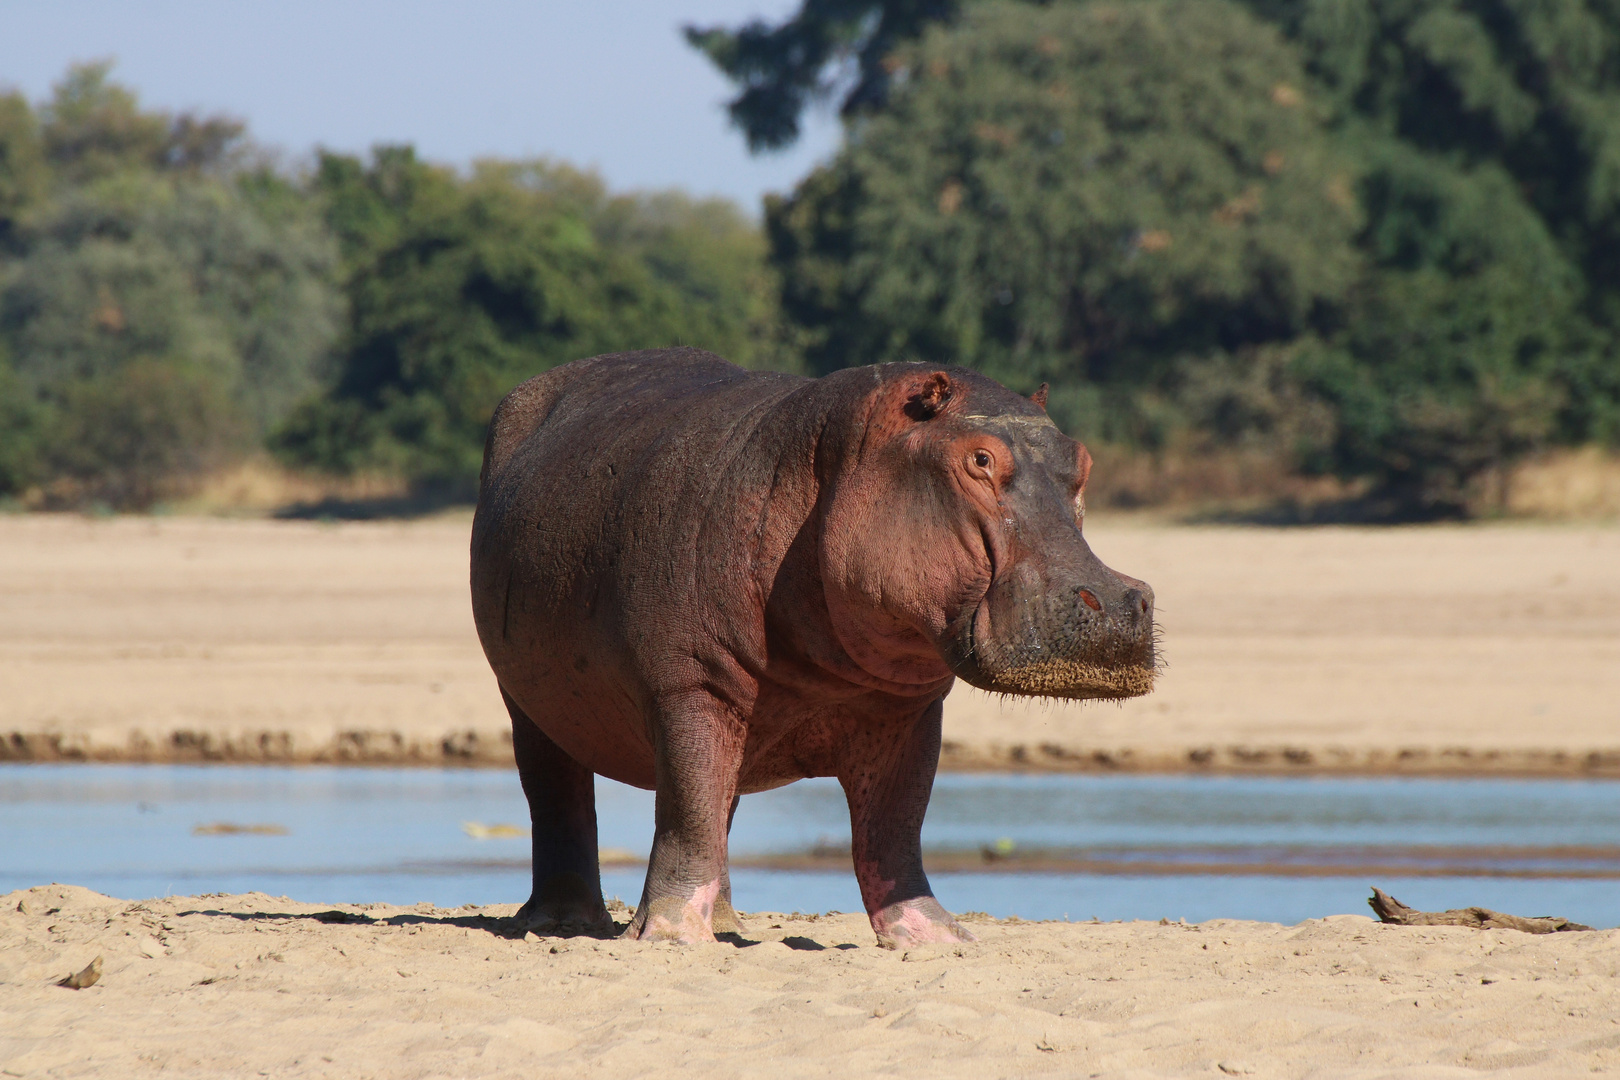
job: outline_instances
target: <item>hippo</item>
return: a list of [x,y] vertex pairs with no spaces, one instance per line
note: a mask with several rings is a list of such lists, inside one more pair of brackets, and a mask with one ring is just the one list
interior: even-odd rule
[[593,775],[655,791],[655,833],[641,900],[623,936],[694,943],[741,930],[730,894],[726,844],[739,797],[811,777],[836,776],[847,796],[855,876],[879,946],[973,940],[933,895],[922,863],[920,833],[939,759],[943,700],[957,678],[997,694],[1120,700],[1149,692],[1158,669],[1151,588],[1099,562],[1081,533],[1090,456],[1045,415],[1046,387],[1027,398],[969,369],[910,362],[840,370],[819,379],[745,370],[701,349],[677,348],[602,355],[556,367],[521,384],[501,401],[490,424],[471,539],[471,594],[478,635],[510,715],[515,760],[532,819],[533,890],[517,916],[525,924],[612,929],[600,883]]

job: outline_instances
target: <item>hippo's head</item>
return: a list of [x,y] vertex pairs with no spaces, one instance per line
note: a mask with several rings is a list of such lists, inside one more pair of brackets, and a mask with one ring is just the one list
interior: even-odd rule
[[859,437],[842,456],[824,506],[821,548],[823,581],[838,638],[858,664],[886,680],[918,685],[951,674],[992,692],[1070,698],[1126,698],[1150,692],[1157,669],[1152,591],[1146,583],[1111,570],[1094,555],[1083,536],[1083,491],[1092,462],[1084,447],[1064,435],[1044,413],[1044,389],[1029,400],[972,371],[905,364],[877,369]]

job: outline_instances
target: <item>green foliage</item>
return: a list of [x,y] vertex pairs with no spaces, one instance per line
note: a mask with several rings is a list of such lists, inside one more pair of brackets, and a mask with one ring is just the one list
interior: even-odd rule
[[138,358],[99,377],[76,380],[61,387],[56,397],[51,436],[45,445],[53,475],[74,482],[74,496],[116,507],[145,508],[172,492],[177,479],[196,475],[218,465],[230,452],[240,450],[243,430],[227,383],[204,365],[190,366],[167,359]]
[[93,499],[119,506],[145,506],[267,439],[287,462],[330,470],[379,469],[464,491],[475,477],[488,415],[512,384],[556,364],[598,352],[673,344],[704,345],[745,364],[791,366],[761,232],[730,203],[667,193],[614,196],[592,175],[545,163],[483,163],[467,175],[419,161],[408,147],[378,149],[371,161],[325,153],[309,177],[292,177],[259,163],[239,124],[229,119],[150,112],[98,64],[74,67],[38,111],[17,95],[0,97],[0,494],[67,504]]
[[1172,376],[1176,357],[1288,339],[1333,320],[1359,270],[1352,242],[1358,220],[1348,174],[1299,92],[1304,73],[1279,36],[1224,0],[1150,0],[1125,7],[1068,5],[1042,10],[1007,3],[976,6],[950,31],[937,30],[896,56],[896,85],[888,109],[854,126],[845,154],[767,212],[790,315],[816,332],[807,355],[818,369],[907,357],[967,362],[1022,385],[1047,380],[1155,386]]
[[333,470],[385,468],[428,482],[466,489],[476,478],[488,418],[502,395],[520,380],[567,360],[602,352],[690,343],[721,351],[742,362],[768,360],[774,295],[763,270],[759,235],[729,204],[693,201],[680,196],[610,197],[595,177],[545,163],[485,163],[467,177],[419,161],[407,147],[378,150],[369,165],[342,155],[323,155],[315,182],[331,228],[343,245],[351,319],[332,393],[305,403],[280,429],[275,444],[286,461]]
[[[1405,510],[1452,512],[1473,500],[1481,478],[1547,441],[1620,438],[1620,10],[1589,0],[1242,1],[1152,0],[1039,4],[992,1],[934,10],[918,24],[911,4],[874,3],[835,9],[864,26],[909,26],[879,57],[861,54],[862,70],[881,70],[884,94],[851,111],[845,152],[768,209],[767,222],[787,314],[807,332],[807,357],[816,370],[903,356],[972,363],[1018,386],[1051,380],[1053,414],[1090,437],[1154,449],[1172,442],[1235,445],[1264,441],[1298,468],[1366,478]],[[755,100],[801,111],[810,96],[785,93],[834,61],[783,46],[818,31],[836,11],[809,1],[784,24],[699,41]]]
[[677,293],[687,327],[680,333],[744,367],[795,369],[800,361],[791,347],[782,341],[778,299],[779,283],[767,264],[767,247],[762,230],[727,199],[695,199],[677,190],[606,198],[598,196],[589,215],[601,243],[641,261],[656,280]]
[[[842,109],[847,117],[885,103],[891,84],[890,51],[920,35],[927,26],[952,17],[959,6],[955,0],[805,0],[799,12],[776,28],[758,19],[738,29],[686,27],[686,38],[743,89],[727,108],[754,151],[784,147],[798,139],[800,116],[807,104],[844,90]],[[841,77],[853,67],[853,78]]]
[[43,410],[34,398],[23,391],[22,385],[4,352],[0,350],[0,500],[28,488],[43,471],[38,459],[44,421]]
[[[1397,5],[1358,0],[1249,0],[1299,42],[1311,71],[1341,126],[1371,132],[1427,156],[1430,170],[1494,176],[1500,194],[1489,207],[1483,199],[1464,200],[1483,215],[1468,228],[1483,236],[1495,226],[1489,214],[1501,207],[1511,233],[1527,236],[1526,218],[1540,219],[1538,245],[1555,244],[1566,263],[1555,271],[1556,290],[1574,293],[1554,309],[1566,318],[1559,355],[1550,360],[1548,375],[1561,401],[1551,433],[1567,441],[1620,437],[1620,363],[1611,340],[1620,325],[1620,8],[1593,0],[1415,0]],[[1492,256],[1529,272],[1543,256],[1530,254],[1518,243]],[[1546,288],[1539,280],[1521,278],[1529,295]],[[1478,292],[1465,281],[1457,287],[1465,295]]]
[[338,310],[324,280],[333,268],[334,252],[313,221],[269,222],[256,213],[251,202],[229,184],[183,182],[152,175],[132,174],[65,194],[26,231],[27,254],[13,263],[0,304],[0,325],[11,341],[19,371],[44,385],[61,378],[93,377],[142,357],[183,356],[220,372],[247,415],[262,429],[315,386],[315,363],[336,331]]
[[43,196],[47,178],[43,146],[37,119],[25,98],[16,93],[0,94],[0,251],[8,244],[20,215]]
[[81,184],[123,172],[138,171],[196,172],[227,167],[242,148],[243,124],[230,118],[142,111],[133,92],[108,80],[110,61],[72,66],[42,111],[44,154],[58,183]]
[[1339,419],[1332,462],[1350,475],[1373,475],[1410,505],[1439,509],[1463,507],[1475,478],[1508,463],[1553,436],[1565,393],[1560,374],[1590,348],[1579,312],[1583,282],[1539,217],[1524,203],[1512,180],[1492,164],[1467,170],[1386,140],[1368,155],[1369,167],[1362,185],[1371,223],[1363,243],[1375,265],[1358,293],[1344,332],[1304,361],[1299,369],[1314,392],[1334,406]]
[[[1263,26],[1215,4],[1064,2],[937,4],[805,2],[786,22],[690,35],[740,87],[732,114],[756,148],[791,141],[799,113],[816,98],[852,86],[846,151],[768,211],[773,258],[782,273],[784,310],[807,330],[808,356],[818,370],[901,354],[974,363],[1021,385],[1051,378],[1053,411],[1091,436],[1153,449],[1172,441],[1246,445],[1263,438],[1300,468],[1368,479],[1407,510],[1451,511],[1471,500],[1481,478],[1546,441],[1620,440],[1620,7],[1591,0],[1238,0]],[[1293,130],[1265,117],[1254,92],[1266,77]],[[1287,172],[1257,176],[1253,154],[1276,147]],[[1039,147],[1042,127],[1095,154]],[[1215,197],[1218,214],[1242,227],[1216,231],[1205,218]]]
[[130,170],[155,169],[161,166],[171,122],[163,114],[142,112],[132,91],[108,81],[111,63],[73,65],[42,112],[45,152],[55,175],[71,185]]
[[307,177],[263,166],[235,120],[148,111],[99,64],[76,66],[38,109],[17,94],[0,95],[0,494],[145,505],[267,437],[287,462],[333,470],[383,469],[464,492],[473,482],[489,410],[518,380],[583,354],[671,344],[704,345],[744,364],[815,370],[903,357],[972,364],[1025,390],[1048,380],[1054,417],[1091,439],[1180,454],[1224,446],[1370,482],[1404,511],[1451,512],[1471,502],[1485,478],[1547,441],[1620,440],[1620,9],[1604,0],[807,0],[785,22],[686,32],[739,87],[731,114],[756,150],[791,143],[804,107],[838,97],[847,123],[846,147],[787,198],[768,200],[765,236],[730,204],[669,193],[611,195],[593,175],[543,162],[487,162],[466,173],[421,163],[408,148],[379,148],[369,160],[325,154]]
[[[1496,160],[1520,181],[1536,212],[1549,221],[1593,226],[1614,221],[1620,204],[1620,9],[1592,0],[1411,0],[1401,5],[1358,0],[1249,0],[1250,5],[1286,29],[1300,44],[1317,82],[1340,117],[1353,117],[1417,147],[1471,161]],[[1589,249],[1603,238],[1565,235],[1561,238]]]
[[0,257],[0,375],[8,401],[0,421],[0,495],[43,485],[59,502],[96,499],[120,506],[145,506],[254,442],[293,405],[315,389],[341,316],[340,299],[331,284],[337,252],[315,216],[266,177],[222,170],[240,129],[231,122],[143,113],[131,93],[106,81],[104,66],[72,70],[37,123],[19,98],[0,112],[0,147],[38,145],[42,153],[4,154],[36,171],[23,210],[10,220],[7,249]]

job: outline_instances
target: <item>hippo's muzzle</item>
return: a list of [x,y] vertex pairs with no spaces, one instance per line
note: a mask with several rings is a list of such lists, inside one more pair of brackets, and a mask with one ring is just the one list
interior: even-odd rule
[[956,675],[975,686],[991,692],[1082,699],[1121,699],[1143,695],[1151,691],[1158,667],[1153,613],[1154,595],[1147,583],[1115,573],[1096,559],[1082,543],[1084,557],[1073,560],[1081,565],[1037,567],[1028,562],[1015,566],[991,587],[977,607],[961,623],[945,654]]

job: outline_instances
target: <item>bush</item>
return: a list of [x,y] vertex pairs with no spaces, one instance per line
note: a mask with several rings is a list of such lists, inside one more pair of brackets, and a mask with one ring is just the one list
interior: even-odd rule
[[1455,513],[1475,503],[1484,480],[1549,441],[1620,440],[1620,13],[1594,0],[1504,6],[1491,0],[1241,0],[1248,16],[1217,0],[943,3],[877,0],[831,5],[808,1],[782,23],[688,33],[739,87],[732,114],[754,145],[790,141],[810,95],[844,91],[845,151],[767,211],[785,311],[801,327],[816,370],[900,357],[967,362],[1022,386],[1052,381],[1051,412],[1086,436],[1150,452],[1201,445],[1247,454],[1267,445],[1293,468],[1332,472],[1397,513]]
[[142,507],[183,487],[200,472],[252,447],[294,404],[316,388],[341,318],[341,298],[332,285],[337,250],[305,200],[282,178],[238,164],[241,126],[228,121],[141,112],[131,94],[107,81],[105,66],[74,68],[37,119],[17,97],[0,101],[0,369],[6,403],[0,416],[0,496],[44,486],[56,502],[89,497],[122,507]]
[[546,164],[485,163],[468,178],[422,162],[407,148],[380,149],[369,165],[342,155],[323,156],[316,183],[330,225],[344,245],[350,321],[331,391],[304,403],[275,433],[274,448],[290,464],[342,472],[365,468],[393,471],[444,490],[470,492],[476,481],[488,419],[501,397],[517,382],[560,363],[603,352],[681,344],[709,347],[743,363],[774,360],[774,289],[763,271],[758,235],[730,205],[670,195],[609,198],[597,178]]
[[1298,370],[1307,387],[1335,409],[1338,430],[1327,461],[1340,473],[1373,477],[1386,494],[1417,511],[1460,512],[1472,501],[1476,482],[1554,437],[1564,393],[1559,374],[1585,348],[1581,278],[1510,178],[1491,165],[1468,169],[1387,141],[1366,154],[1370,164],[1362,184],[1370,221],[1363,243],[1374,265],[1357,294],[1344,330],[1323,347],[1304,351]]
[[1358,274],[1352,239],[1358,221],[1349,173],[1335,155],[1301,89],[1305,77],[1295,53],[1276,32],[1225,0],[1150,0],[1128,6],[988,4],[970,8],[957,27],[934,30],[895,57],[896,81],[885,110],[852,125],[845,153],[768,211],[775,258],[785,277],[787,311],[819,334],[809,354],[817,370],[904,357],[966,362],[1024,385],[1047,379],[1151,385],[1169,375],[1176,357],[1290,338],[1330,318]]
[[126,509],[147,509],[159,500],[183,491],[192,479],[222,464],[234,452],[241,452],[244,426],[227,387],[211,372],[143,358],[97,377],[79,380],[62,387],[42,449],[52,482],[46,487],[49,500],[61,504],[99,503]]

